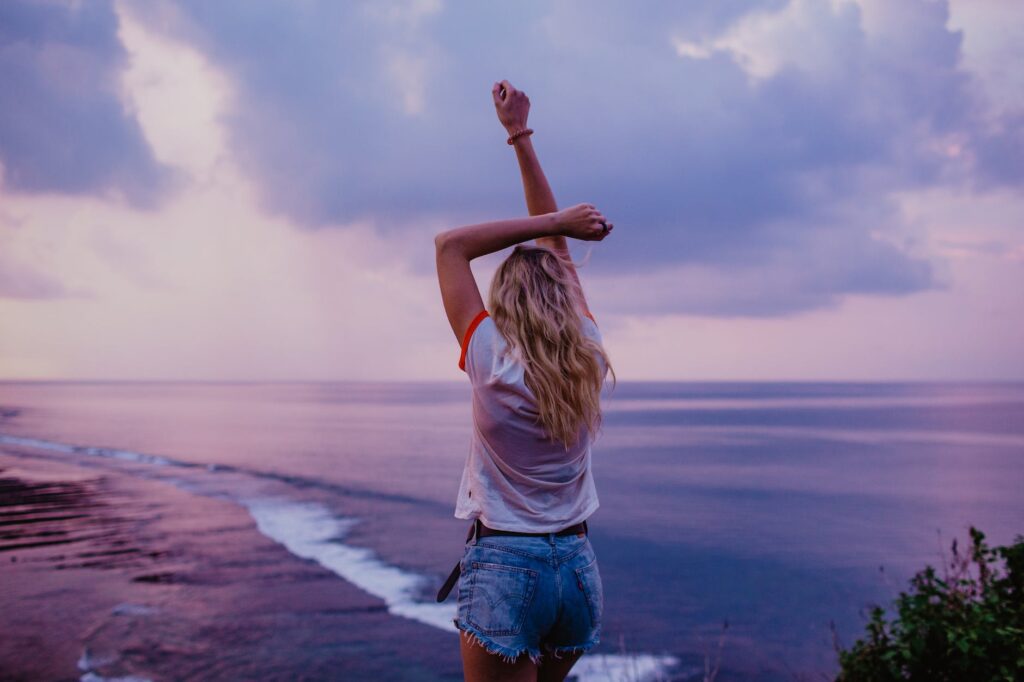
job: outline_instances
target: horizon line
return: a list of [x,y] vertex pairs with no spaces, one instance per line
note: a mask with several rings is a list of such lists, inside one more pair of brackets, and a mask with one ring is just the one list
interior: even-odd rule
[[[301,378],[287,379],[227,379],[133,378],[0,378],[0,384],[27,383],[147,383],[232,384],[311,384],[324,383],[379,384],[452,384],[467,385],[464,379],[306,379]],[[816,379],[733,379],[645,379],[641,378],[619,379],[617,383],[700,384],[714,383],[719,384],[927,384],[1024,384],[1024,377],[1014,378],[920,378],[886,379],[872,378],[862,379],[840,378]]]

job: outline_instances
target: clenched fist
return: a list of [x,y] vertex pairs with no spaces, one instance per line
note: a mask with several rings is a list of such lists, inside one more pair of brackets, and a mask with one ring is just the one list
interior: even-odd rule
[[592,204],[582,203],[556,212],[556,221],[561,231],[564,236],[587,241],[601,241],[610,234],[614,226]]
[[494,84],[492,88],[492,96],[499,121],[510,134],[515,131],[526,127],[530,104],[529,99],[525,93],[515,89],[506,79]]

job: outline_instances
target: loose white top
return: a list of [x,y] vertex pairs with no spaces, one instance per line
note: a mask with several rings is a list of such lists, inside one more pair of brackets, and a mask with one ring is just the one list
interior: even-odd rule
[[[484,525],[496,529],[529,532],[554,532],[587,519],[599,506],[591,469],[591,440],[584,425],[577,443],[567,450],[562,442],[550,442],[542,425],[536,423],[538,412],[534,395],[525,384],[522,360],[502,336],[487,311],[481,311],[466,332],[459,365],[471,379],[473,427],[470,447],[462,477],[455,512],[455,518],[470,519],[479,517]],[[601,342],[601,334],[593,318],[582,317],[584,334]],[[603,358],[597,357],[604,375],[608,372]]]

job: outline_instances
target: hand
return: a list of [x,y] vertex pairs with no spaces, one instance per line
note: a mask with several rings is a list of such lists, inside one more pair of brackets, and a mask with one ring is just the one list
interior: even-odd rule
[[526,127],[530,104],[529,99],[522,91],[516,90],[506,79],[494,84],[492,88],[492,96],[500,123],[511,133]]
[[614,226],[590,203],[582,203],[556,212],[555,219],[562,235],[586,241],[601,241],[610,234]]

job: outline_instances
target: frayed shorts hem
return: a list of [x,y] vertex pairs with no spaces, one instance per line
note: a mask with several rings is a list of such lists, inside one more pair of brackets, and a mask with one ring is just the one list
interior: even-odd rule
[[[498,655],[507,662],[513,663],[525,650],[533,663],[540,665],[542,661],[542,652],[525,646],[517,648],[509,647],[497,643],[469,624],[453,619],[454,624],[470,641],[478,644],[490,653]],[[554,646],[543,644],[544,649],[556,658],[563,658],[562,654],[579,652],[586,653],[600,643],[600,638],[596,637],[590,641],[580,645]]]
[[579,652],[584,653],[590,650],[597,645],[600,641],[599,637],[595,637],[594,639],[581,645],[569,646],[561,646],[553,647],[546,644],[543,645],[546,650],[551,653],[557,658],[562,658],[561,654],[566,653],[572,653]]
[[525,646],[514,648],[501,645],[495,642],[474,627],[456,619],[454,622],[456,627],[468,637],[470,641],[474,641],[490,653],[499,655],[505,662],[513,663],[523,652],[527,652],[532,662],[538,665],[540,664],[542,655],[539,649],[533,650]]

